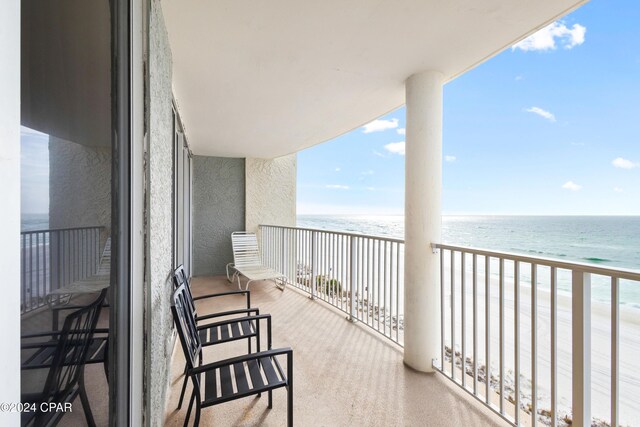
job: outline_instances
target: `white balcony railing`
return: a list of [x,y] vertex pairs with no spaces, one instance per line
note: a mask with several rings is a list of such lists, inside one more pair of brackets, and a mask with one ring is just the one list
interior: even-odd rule
[[[618,426],[620,418],[620,291],[622,286],[640,286],[640,272],[492,251],[439,244],[433,244],[440,251],[441,331],[441,355],[434,365],[442,374],[461,387],[511,425],[590,426],[592,418],[592,375],[597,372],[597,404],[602,408],[601,396],[607,396],[611,413],[603,423]],[[320,299],[345,312],[350,320],[362,322],[399,345],[403,345],[404,241],[397,239],[292,227],[260,226],[265,263],[285,273],[290,284],[308,293],[312,299]],[[592,366],[592,288],[610,293],[610,348],[608,354],[609,366]],[[609,378],[609,384],[602,384],[602,376]],[[626,401],[634,401],[633,396],[626,396]]]
[[95,274],[100,257],[101,237],[104,227],[98,226],[82,227],[58,229],[51,229],[21,232],[21,247],[20,251],[21,259],[21,310],[23,314],[45,306],[45,297],[52,291]]
[[320,230],[262,225],[261,230],[261,240],[265,263],[286,275],[290,284],[308,293],[312,299],[319,299],[345,312],[350,320],[362,322],[399,345],[403,344],[403,289],[404,241],[396,239]]
[[[523,425],[525,416],[531,417],[526,424],[564,425],[591,426],[592,390],[591,338],[592,286],[609,287],[610,297],[610,388],[599,394],[610,397],[610,425],[619,426],[620,286],[623,281],[627,285],[640,285],[640,272],[491,251],[438,244],[441,262],[441,360],[445,361],[439,368],[441,372],[473,395],[513,425]],[[568,383],[562,396],[572,396],[561,411],[559,386],[563,381]],[[558,333],[559,325],[566,326],[561,341]],[[598,373],[606,376],[606,367],[597,366]],[[542,400],[538,392],[542,389],[546,397]],[[539,371],[544,363],[544,375]],[[559,360],[559,348],[563,354]]]

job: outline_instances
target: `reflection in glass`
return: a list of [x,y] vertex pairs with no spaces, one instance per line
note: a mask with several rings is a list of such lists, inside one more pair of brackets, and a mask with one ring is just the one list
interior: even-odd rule
[[109,420],[108,383],[109,292],[111,283],[112,177],[112,114],[111,19],[109,1],[64,0],[57,2],[23,0],[22,4],[21,161],[21,314],[22,401],[36,410],[22,416],[23,425],[43,425],[50,422],[60,425],[107,425]]

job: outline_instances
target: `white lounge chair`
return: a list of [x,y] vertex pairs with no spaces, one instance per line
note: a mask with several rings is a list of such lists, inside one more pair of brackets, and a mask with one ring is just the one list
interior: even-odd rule
[[[227,264],[227,279],[232,283],[237,277],[238,286],[242,291],[240,279],[241,275],[248,279],[244,290],[248,290],[250,282],[258,280],[271,280],[284,290],[286,283],[286,279],[285,275],[263,264],[259,248],[256,233],[240,231],[231,234],[234,262]],[[229,268],[235,270],[231,278],[229,275]]]
[[45,301],[51,309],[55,305],[68,304],[74,295],[100,292],[104,289],[110,287],[111,253],[111,237],[107,237],[104,249],[100,258],[98,268],[96,273],[83,279],[77,280],[62,287],[49,292],[45,298]]

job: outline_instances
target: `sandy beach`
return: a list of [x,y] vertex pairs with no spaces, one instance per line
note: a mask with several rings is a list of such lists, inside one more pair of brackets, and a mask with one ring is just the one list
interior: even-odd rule
[[[640,358],[640,310],[621,304],[620,317],[619,371],[620,375],[620,421],[622,425],[640,425],[640,409],[637,405],[637,398],[640,394],[640,372],[637,368],[637,362]],[[610,348],[610,304],[592,301],[592,416],[606,421],[610,420]],[[558,297],[557,340],[558,401],[560,414],[570,413],[571,401],[571,373],[572,359],[571,336],[571,297],[560,293]],[[537,346],[537,380],[538,408],[550,409],[551,342],[550,337],[550,292],[538,287]],[[530,396],[529,380],[531,376],[531,287],[521,283],[520,350],[521,393]],[[505,361],[505,381],[513,380],[515,367],[514,336],[514,283],[505,283]],[[499,379],[499,287],[492,279],[490,313],[491,375]],[[479,363],[485,364],[485,301],[484,282],[479,282],[478,291],[478,343]],[[466,290],[466,357],[473,357],[472,291],[469,283]],[[461,292],[459,282],[456,287],[456,352],[461,351]],[[445,319],[447,327],[445,342],[450,346],[450,294],[448,288],[445,292],[447,306]],[[444,366],[448,371],[450,366]]]

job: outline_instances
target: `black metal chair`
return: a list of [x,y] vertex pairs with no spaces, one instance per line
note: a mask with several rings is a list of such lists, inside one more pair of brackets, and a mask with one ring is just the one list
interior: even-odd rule
[[[291,348],[271,349],[271,315],[254,316],[257,320],[267,320],[267,332],[268,350],[218,361],[213,363],[203,364],[202,344],[200,338],[200,334],[192,308],[189,293],[184,283],[173,292],[171,309],[187,365],[186,377],[192,379],[193,389],[184,425],[188,425],[192,408],[195,403],[195,417],[194,426],[199,426],[201,408],[203,408],[268,391],[268,407],[272,409],[272,390],[283,387],[287,387],[287,426],[293,427],[293,353]],[[276,357],[287,355],[287,371],[285,375]],[[217,389],[217,378],[220,379],[221,394]],[[251,381],[248,381],[247,372]]]
[[[184,270],[183,264],[176,268],[173,274],[173,278],[174,290],[178,288],[181,284],[186,284],[186,289],[193,302],[192,307],[196,317],[196,321],[198,322],[218,317],[237,315],[246,315],[260,311],[256,308],[251,308],[250,297],[250,291],[232,291],[210,294],[194,297],[191,292],[191,286]],[[204,315],[198,315],[195,302],[201,300],[212,298],[216,298],[228,296],[232,296],[234,295],[244,295],[246,298],[246,308],[220,312],[211,313]]]
[[32,425],[36,427],[56,425],[63,416],[65,412],[57,411],[45,412],[39,411],[40,405],[51,403],[71,403],[79,394],[88,426],[95,426],[84,383],[84,368],[87,360],[94,353],[101,351],[100,347],[106,343],[101,339],[93,339],[102,305],[107,291],[105,289],[95,301],[87,306],[68,315],[65,319],[62,330],[58,331],[29,335],[24,338],[29,338],[51,336],[50,340],[44,342],[23,344],[22,349],[37,349],[22,365],[21,369],[49,369],[43,390],[39,392],[21,394],[22,403],[33,404],[37,412],[22,412],[22,425]]
[[[184,285],[188,305],[192,312],[196,323],[200,341],[204,347],[239,340],[246,339],[248,343],[248,353],[252,353],[252,338],[256,339],[256,350],[260,352],[260,324],[258,316],[260,315],[259,308],[250,308],[250,291],[234,291],[211,294],[200,296],[194,298],[191,292],[190,285],[181,264],[173,273],[174,290]],[[197,314],[195,301],[200,300],[234,295],[245,295],[247,308],[206,314],[201,316]],[[185,375],[177,409],[181,409],[188,380],[186,375],[187,369],[187,364],[185,364]],[[215,318],[237,316],[229,319],[213,323],[201,324]]]

